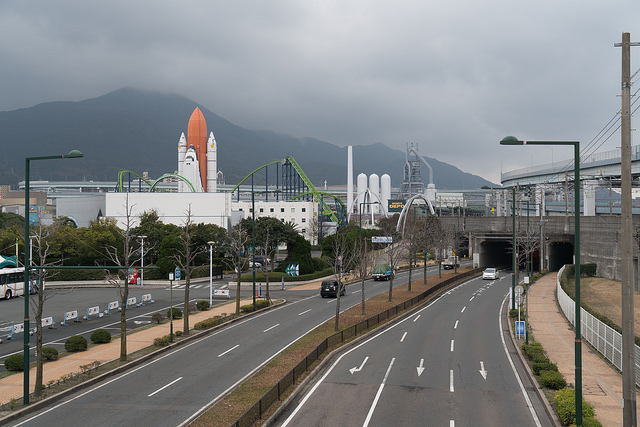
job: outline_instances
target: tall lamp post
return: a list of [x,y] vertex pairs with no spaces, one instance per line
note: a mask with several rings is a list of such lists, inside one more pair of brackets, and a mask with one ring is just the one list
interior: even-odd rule
[[29,300],[28,291],[30,284],[30,255],[29,250],[25,247],[29,240],[30,232],[29,209],[30,211],[30,162],[33,160],[40,160],[70,158],[80,158],[84,155],[78,150],[71,150],[68,154],[64,155],[41,156],[35,157],[25,157],[25,164],[25,223],[24,232],[25,240],[24,263],[24,287],[25,291],[24,300],[24,365],[23,404],[29,404],[29,336]]
[[216,242],[212,241],[210,241],[206,243],[208,243],[210,251],[210,255],[209,259],[210,263],[209,274],[210,272],[209,283],[210,287],[209,291],[209,305],[211,308],[212,304],[212,252],[213,244]]
[[513,136],[507,136],[500,141],[500,145],[568,145],[574,147],[574,201],[575,205],[574,212],[574,236],[575,240],[574,244],[575,260],[575,313],[575,395],[576,423],[577,427],[582,425],[582,363],[581,340],[581,324],[580,279],[580,162],[579,141],[527,141],[519,140]]
[[144,285],[144,239],[148,236],[142,235],[141,236],[137,236],[141,239],[141,264],[140,279],[141,287],[145,286]]

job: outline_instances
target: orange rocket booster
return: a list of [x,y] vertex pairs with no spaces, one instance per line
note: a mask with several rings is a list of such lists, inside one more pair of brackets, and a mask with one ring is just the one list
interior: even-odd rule
[[189,120],[187,134],[187,148],[192,145],[194,146],[197,156],[199,165],[202,184],[204,191],[207,192],[207,126],[203,114],[197,107],[193,112]]

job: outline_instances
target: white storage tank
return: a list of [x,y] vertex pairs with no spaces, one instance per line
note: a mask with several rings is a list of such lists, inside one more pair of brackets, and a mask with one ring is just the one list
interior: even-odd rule
[[369,211],[374,213],[374,214],[379,212],[379,204],[377,203],[380,199],[380,180],[378,175],[374,173],[369,176],[369,190],[371,194],[371,199],[369,202],[374,204],[370,204],[370,209]]
[[383,174],[381,178],[381,190],[380,194],[381,198],[382,206],[385,214],[388,214],[388,202],[391,197],[391,179],[389,174]]
[[365,206],[360,204],[365,202],[365,197],[367,190],[367,178],[366,174],[362,173],[357,176],[357,199],[358,205],[357,209],[359,214],[361,214],[360,207],[362,206],[364,212],[366,212]]

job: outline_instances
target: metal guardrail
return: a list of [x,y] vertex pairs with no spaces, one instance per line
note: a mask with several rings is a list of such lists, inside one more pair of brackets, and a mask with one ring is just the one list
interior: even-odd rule
[[380,324],[399,313],[424,301],[434,294],[454,283],[458,282],[474,275],[483,269],[474,269],[445,280],[422,293],[414,297],[358,323],[342,330],[328,337],[314,349],[290,371],[283,377],[238,419],[230,426],[235,427],[248,427],[254,424],[269,408],[275,402],[300,378],[327,350],[367,331],[372,327]]
[[[602,322],[583,308],[581,308],[581,333],[582,337],[620,371],[622,371],[622,337],[620,333]],[[564,265],[557,274],[557,294],[558,302],[565,316],[575,328],[575,301],[568,296],[560,284],[560,279],[564,270]],[[635,365],[636,385],[640,385],[640,348],[635,344]]]

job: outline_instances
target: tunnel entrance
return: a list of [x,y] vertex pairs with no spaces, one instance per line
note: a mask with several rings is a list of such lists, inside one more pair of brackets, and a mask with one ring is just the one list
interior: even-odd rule
[[568,264],[573,264],[574,260],[573,261],[574,249],[573,244],[568,242],[554,242],[549,245],[549,271],[558,271],[563,265]]
[[480,243],[479,268],[490,267],[510,267],[512,263],[511,241],[499,240],[487,240]]

